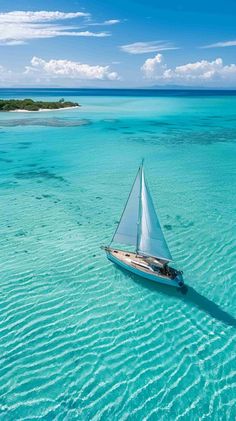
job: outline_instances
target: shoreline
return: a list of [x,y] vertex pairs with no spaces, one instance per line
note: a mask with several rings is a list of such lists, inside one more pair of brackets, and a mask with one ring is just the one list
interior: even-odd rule
[[44,108],[37,110],[29,110],[19,109],[7,111],[0,111],[1,112],[7,113],[8,112],[13,113],[11,112],[24,113],[31,113],[46,112],[67,110],[71,109],[80,108],[80,106],[73,106],[69,107],[65,107],[52,109],[42,109]]

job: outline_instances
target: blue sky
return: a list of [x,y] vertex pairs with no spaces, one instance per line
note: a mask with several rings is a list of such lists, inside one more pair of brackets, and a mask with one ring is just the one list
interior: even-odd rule
[[168,86],[174,85],[216,87],[236,87],[236,1],[200,0],[196,2],[170,0],[165,2],[145,0],[94,1],[56,0],[11,0],[11,2],[2,0],[0,4],[0,86],[57,86],[80,87],[121,87]]

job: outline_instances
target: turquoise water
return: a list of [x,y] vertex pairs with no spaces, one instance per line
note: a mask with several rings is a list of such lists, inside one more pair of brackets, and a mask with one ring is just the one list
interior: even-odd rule
[[[1,214],[0,219],[1,266],[0,305],[0,420],[34,419],[55,420],[233,420],[236,416],[235,340],[236,336],[236,229],[235,225],[236,147],[236,96],[195,96],[136,97],[128,96],[83,96],[75,98],[83,105],[80,109],[40,113],[9,113],[0,115]],[[147,176],[164,232],[177,267],[183,269],[188,291],[184,293],[171,287],[159,286],[126,273],[107,261],[100,245],[108,243],[113,234],[142,156],[145,160]],[[76,100],[72,94],[65,99]]]

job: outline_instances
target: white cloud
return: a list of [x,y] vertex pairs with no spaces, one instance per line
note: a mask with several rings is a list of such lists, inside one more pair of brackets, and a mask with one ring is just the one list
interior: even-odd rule
[[11,11],[13,12],[0,13],[0,23],[29,23],[46,22],[60,20],[71,19],[79,17],[88,17],[89,15],[88,13],[80,12],[69,13],[56,11],[35,11],[37,12],[29,11]]
[[60,36],[87,37],[105,37],[111,35],[106,32],[100,32],[96,33],[89,31],[68,31],[69,27],[62,26],[56,25],[37,25],[39,24],[31,25],[17,25],[17,26],[9,24],[6,28],[5,24],[3,29],[0,23],[0,45],[8,45],[10,46],[24,44],[28,41],[32,39],[52,38]]
[[[11,39],[5,40],[5,39],[1,41],[1,38],[0,40],[0,46],[4,45],[13,46],[22,45],[26,44],[26,42],[22,40],[9,40]],[[1,29],[1,24],[0,27]]]
[[170,43],[165,41],[152,41],[150,42],[137,42],[120,46],[120,49],[125,52],[132,54],[139,54],[155,52],[163,51],[168,50],[174,50],[179,49]]
[[227,41],[219,42],[203,46],[200,48],[212,48],[223,47],[227,47],[236,46],[236,40],[230,40],[232,41]]
[[79,12],[69,13],[54,11],[40,11],[36,12],[28,11],[13,11],[15,12],[4,13],[0,13],[0,45],[17,45],[26,43],[29,39],[50,38],[61,36],[98,37],[105,37],[111,35],[106,32],[77,31],[78,26],[67,25],[67,26],[55,22],[79,18],[84,18],[89,17],[89,13]]
[[160,53],[156,56],[146,60],[141,68],[145,78],[150,79],[157,80],[163,83],[183,83],[189,85],[209,83],[223,82],[227,84],[232,82],[236,83],[236,64],[224,65],[221,58],[211,61],[203,60],[178,66],[174,68],[168,68],[164,62],[164,58]]
[[119,79],[117,72],[111,71],[109,66],[105,66],[84,64],[78,62],[67,60],[58,60],[52,59],[48,61],[38,57],[33,57],[31,61],[31,66],[26,66],[25,74],[30,75],[37,75],[41,77],[62,78],[84,80],[109,80],[114,81]]
[[104,21],[104,25],[112,25],[120,23],[120,20],[118,19],[109,19],[111,20],[106,20]]
[[141,68],[146,78],[150,78],[150,79],[159,77],[162,75],[165,68],[163,64],[163,58],[162,54],[157,54],[154,58],[150,58],[146,60]]
[[110,26],[115,25],[122,22],[120,21],[122,20],[116,19],[108,19],[110,20],[106,20],[102,22],[89,22],[88,25],[91,26]]

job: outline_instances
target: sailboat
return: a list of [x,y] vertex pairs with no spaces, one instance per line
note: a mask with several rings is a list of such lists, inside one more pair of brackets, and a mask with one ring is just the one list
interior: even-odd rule
[[[136,176],[127,201],[119,222],[109,246],[103,247],[110,261],[127,270],[146,279],[160,283],[180,288],[184,286],[182,272],[170,267],[169,263],[173,260],[159,222],[145,177],[144,173],[143,160]],[[113,243],[125,246],[132,246],[133,251],[128,251],[123,248],[114,248]]]

